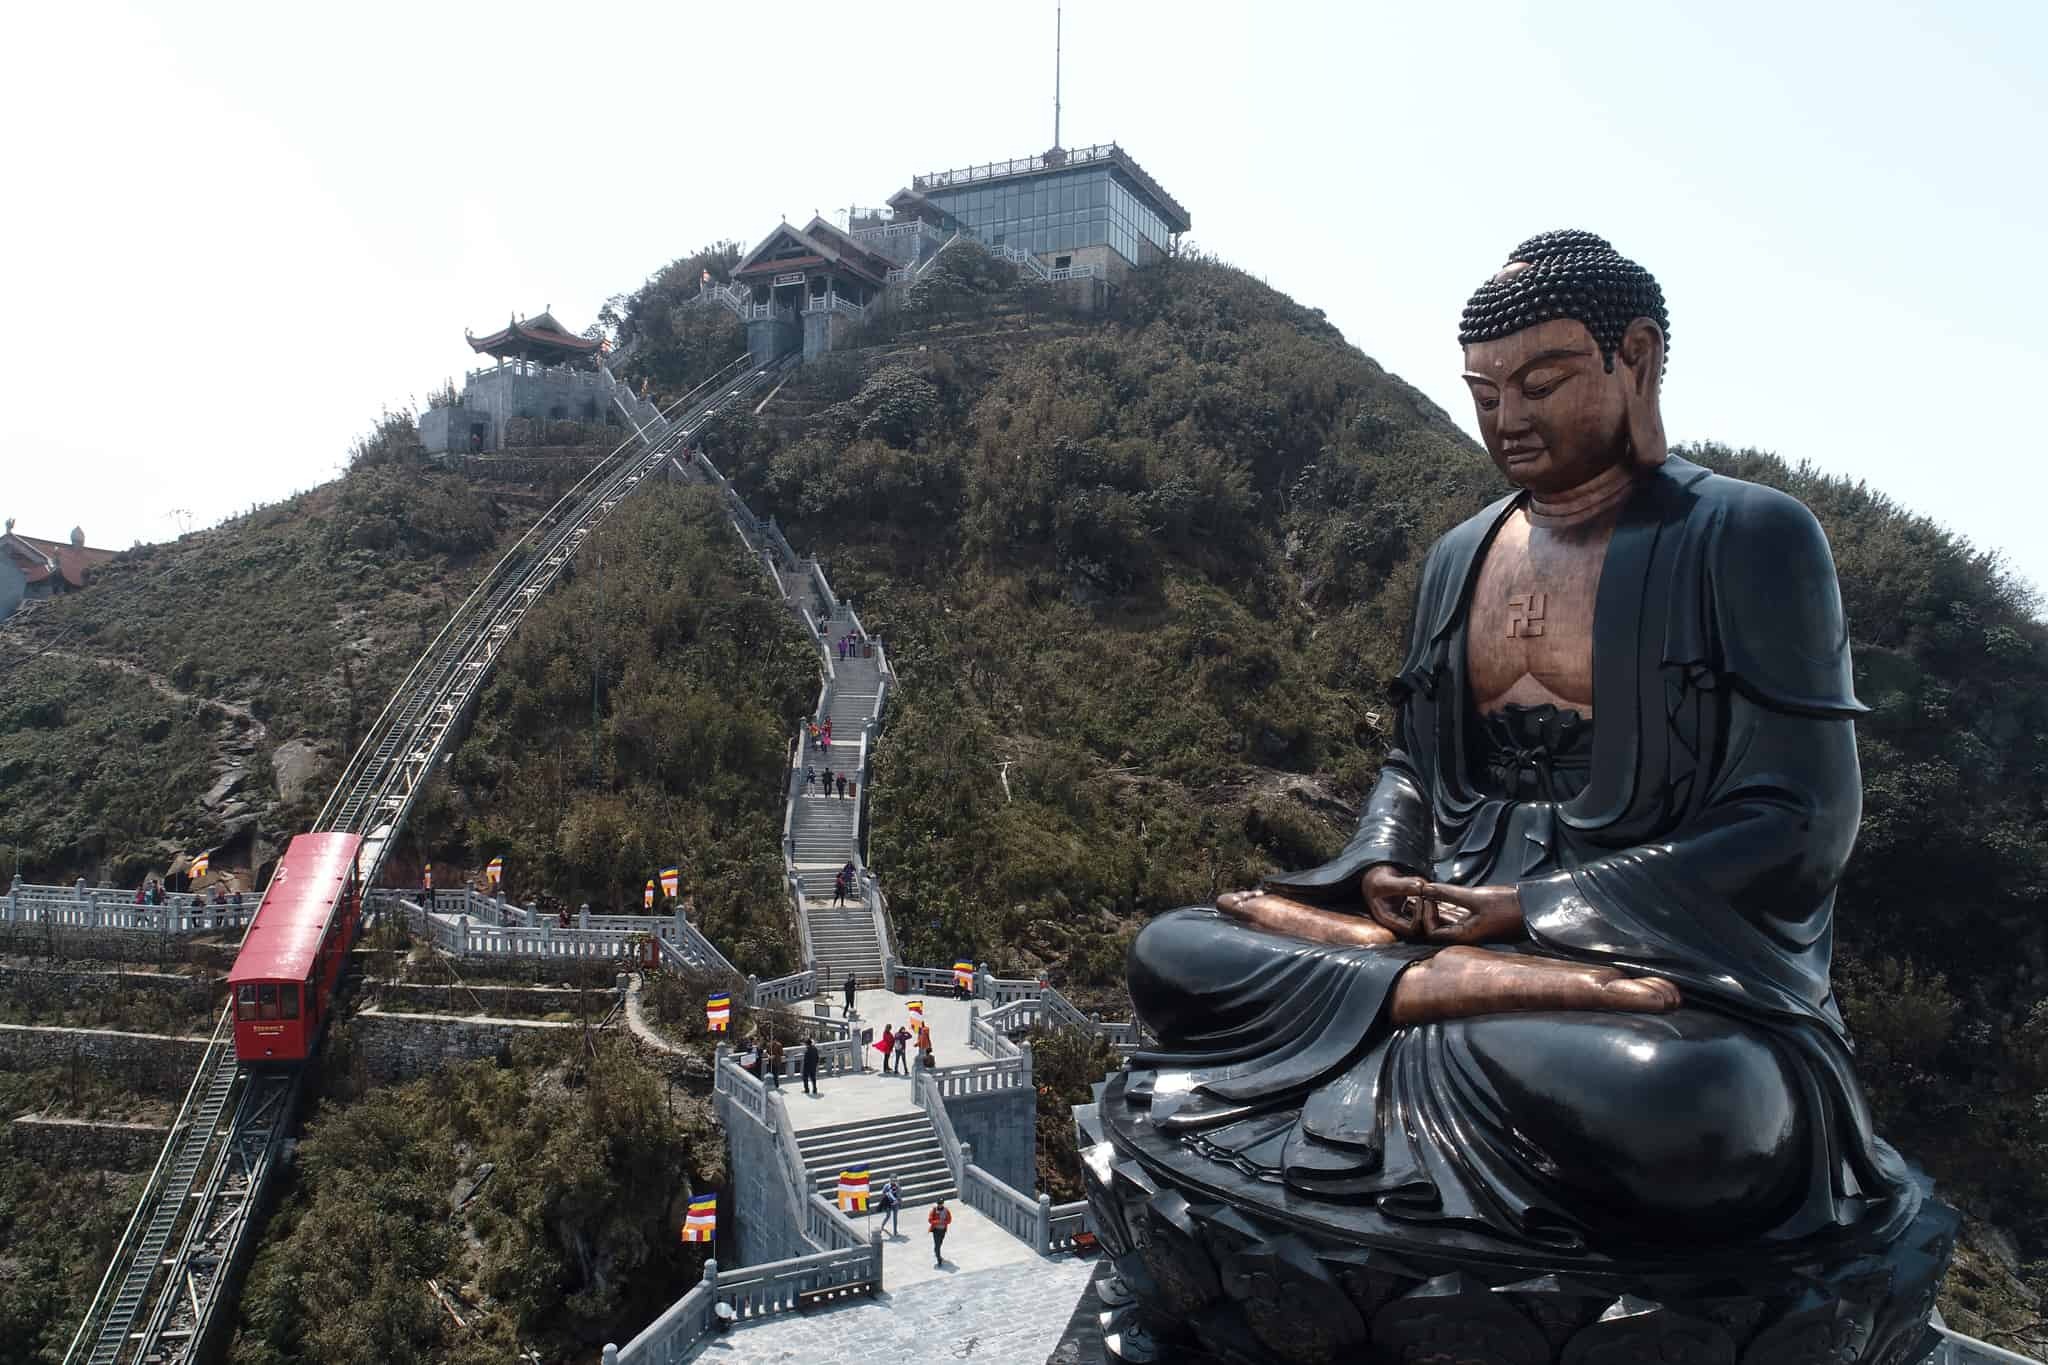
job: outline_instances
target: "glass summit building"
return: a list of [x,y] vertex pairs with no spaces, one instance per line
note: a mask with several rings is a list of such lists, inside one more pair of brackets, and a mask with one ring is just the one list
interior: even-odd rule
[[899,215],[922,217],[944,231],[962,230],[1003,254],[1029,253],[1049,268],[1120,279],[1128,269],[1152,264],[1171,251],[1175,238],[1192,224],[1186,210],[1116,144],[1107,144],[919,176],[889,202]]

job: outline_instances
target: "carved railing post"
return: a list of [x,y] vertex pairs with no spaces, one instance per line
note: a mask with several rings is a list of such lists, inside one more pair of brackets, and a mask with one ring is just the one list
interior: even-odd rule
[[1037,1227],[1034,1247],[1042,1254],[1048,1254],[1051,1250],[1051,1212],[1052,1202],[1049,1195],[1042,1192],[1038,1195],[1037,1208]]

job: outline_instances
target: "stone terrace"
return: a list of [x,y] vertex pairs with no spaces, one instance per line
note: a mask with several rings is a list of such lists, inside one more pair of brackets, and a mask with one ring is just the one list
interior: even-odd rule
[[[916,1361],[984,1360],[996,1365],[1034,1365],[1047,1360],[1067,1332],[1073,1313],[1098,1265],[1096,1261],[1068,1257],[1046,1260],[1028,1254],[1025,1262],[982,1270],[958,1269],[900,1283],[893,1258],[887,1277],[893,1287],[872,1299],[805,1313],[780,1315],[708,1340],[693,1359],[708,1365],[758,1365],[832,1362],[836,1365],[894,1365]],[[949,1252],[961,1228],[957,1220],[947,1242]]]

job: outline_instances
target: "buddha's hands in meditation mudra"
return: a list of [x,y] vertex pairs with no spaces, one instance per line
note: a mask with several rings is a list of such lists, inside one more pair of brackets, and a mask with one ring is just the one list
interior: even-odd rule
[[1519,940],[1526,934],[1519,894],[1514,885],[1462,886],[1432,882],[1383,862],[1366,869],[1359,886],[1369,918],[1313,905],[1263,891],[1226,893],[1216,902],[1220,912],[1263,929],[1316,942],[1368,947],[1404,942],[1442,944],[1443,950],[1408,967],[1396,985],[1390,1004],[1391,1021],[1399,1026],[1512,1011],[1547,1010],[1593,1010],[1662,1013],[1677,1009],[1682,1000],[1677,985],[1658,977],[1632,977],[1619,970],[1527,954],[1490,951],[1474,945]]

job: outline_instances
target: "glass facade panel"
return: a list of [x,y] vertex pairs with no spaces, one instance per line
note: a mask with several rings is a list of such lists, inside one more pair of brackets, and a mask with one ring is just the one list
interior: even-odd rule
[[960,219],[967,230],[986,244],[1012,246],[1038,254],[1106,244],[1135,265],[1145,265],[1171,249],[1171,233],[1160,216],[1108,168],[1097,166],[1044,175],[1031,180],[980,189],[930,192],[932,202]]

